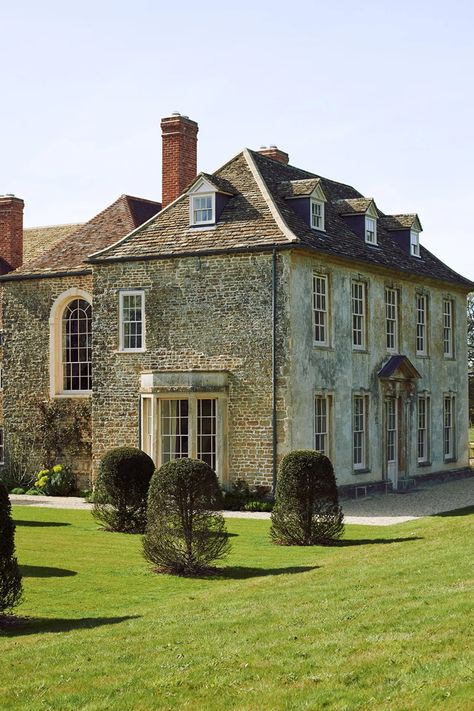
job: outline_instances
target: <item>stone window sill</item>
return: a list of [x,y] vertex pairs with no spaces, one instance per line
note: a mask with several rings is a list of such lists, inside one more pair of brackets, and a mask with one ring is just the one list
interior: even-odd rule
[[369,468],[361,468],[359,469],[354,469],[352,473],[356,476],[362,474],[366,474],[371,472],[371,469]]

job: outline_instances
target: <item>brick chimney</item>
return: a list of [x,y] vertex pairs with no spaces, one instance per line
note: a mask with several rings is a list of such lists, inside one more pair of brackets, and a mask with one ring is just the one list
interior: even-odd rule
[[258,151],[260,154],[272,159],[283,163],[288,165],[289,159],[289,155],[285,152],[279,149],[275,145],[271,145],[268,147],[262,146]]
[[10,194],[5,195],[0,195],[0,272],[6,273],[20,266],[23,260],[23,217],[24,201]]
[[187,117],[174,112],[171,116],[161,120],[162,138],[162,207],[164,208],[182,194],[185,188],[193,181],[197,174],[197,142],[198,124]]

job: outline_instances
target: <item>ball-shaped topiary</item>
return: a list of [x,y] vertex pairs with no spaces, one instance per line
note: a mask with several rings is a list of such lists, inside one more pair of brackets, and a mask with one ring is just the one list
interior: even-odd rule
[[223,558],[229,551],[228,535],[222,515],[215,510],[222,502],[220,490],[215,472],[203,461],[185,458],[168,462],[154,473],[150,486],[148,504],[148,519],[144,541],[144,556],[157,566],[160,571],[181,575],[198,575],[212,570],[211,564]]
[[6,487],[0,482],[0,617],[11,610],[21,602],[22,594],[22,582],[14,548],[14,538],[15,526],[11,517],[11,507]]
[[327,456],[312,450],[292,451],[284,457],[281,463],[277,483],[275,504],[271,517],[271,536],[274,542],[286,545],[305,545],[326,544],[340,537],[343,531],[343,514],[338,502],[338,495],[333,467]]
[[93,515],[107,530],[120,532],[135,533],[143,533],[146,525],[146,513],[148,490],[154,467],[153,460],[144,452],[137,448],[124,446],[113,449],[107,452],[101,460],[95,489]]

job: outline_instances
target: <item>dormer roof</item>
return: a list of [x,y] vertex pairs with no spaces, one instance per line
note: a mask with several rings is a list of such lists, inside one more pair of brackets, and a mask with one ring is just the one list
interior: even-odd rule
[[355,198],[351,199],[344,199],[336,200],[334,204],[337,213],[342,216],[362,214],[367,214],[374,217],[378,217],[378,211],[373,198]]
[[386,215],[380,218],[380,224],[386,229],[390,231],[409,230],[414,230],[420,232],[423,230],[418,216],[415,212],[414,214],[408,214]]
[[234,194],[231,186],[227,181],[203,172],[198,174],[195,180],[188,188],[186,192],[189,194],[200,192],[217,192],[230,196]]
[[312,178],[308,179],[284,181],[280,184],[279,189],[280,194],[286,199],[305,198],[314,197],[323,201],[326,201],[326,197],[323,191],[320,178]]

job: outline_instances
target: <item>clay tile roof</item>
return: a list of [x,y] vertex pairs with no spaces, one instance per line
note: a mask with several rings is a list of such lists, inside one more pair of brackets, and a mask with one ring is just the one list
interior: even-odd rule
[[310,179],[283,181],[280,185],[280,194],[287,199],[290,198],[305,197],[311,195],[316,187],[320,182],[320,178],[312,178]]
[[356,198],[354,199],[348,199],[336,200],[334,204],[335,208],[339,215],[361,214],[366,212],[369,207],[373,202],[373,198]]
[[113,244],[157,213],[161,207],[160,203],[129,196],[123,195],[112,204],[89,221],[70,231],[51,247],[29,260],[24,262],[22,266],[10,274],[5,278],[15,278],[22,275],[45,274],[66,271],[79,271],[90,268],[84,261],[91,252]]
[[23,234],[23,262],[31,261],[60,241],[74,232],[80,227],[82,223],[70,224],[29,228],[24,229]]

